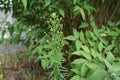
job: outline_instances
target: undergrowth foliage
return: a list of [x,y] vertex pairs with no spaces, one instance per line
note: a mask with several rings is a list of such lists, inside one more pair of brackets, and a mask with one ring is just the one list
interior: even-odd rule
[[77,49],[72,52],[72,56],[78,56],[79,58],[74,59],[71,63],[71,67],[72,67],[71,71],[74,73],[72,78],[69,80],[120,80],[120,70],[119,65],[120,67],[120,59],[119,61],[120,54],[119,56],[120,51],[119,47],[120,45],[118,44],[120,40],[120,30],[116,24],[115,23],[114,28],[108,28],[104,26],[100,29],[96,28],[98,27],[93,27],[93,30],[87,30],[83,31],[83,30],[78,31],[75,29],[73,29],[73,35],[69,36],[66,37],[67,40],[70,40],[74,42],[76,44],[73,47],[75,46],[76,48]]

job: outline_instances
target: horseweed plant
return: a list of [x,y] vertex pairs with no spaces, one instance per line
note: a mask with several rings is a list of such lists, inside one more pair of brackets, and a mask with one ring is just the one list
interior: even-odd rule
[[[65,43],[64,36],[62,31],[63,27],[61,23],[61,19],[57,18],[59,17],[55,15],[57,14],[52,14],[51,18],[48,22],[50,31],[45,33],[45,36],[40,39],[37,44],[37,47],[34,46],[34,43],[33,46],[32,44],[30,48],[32,52],[32,55],[29,55],[33,57],[33,54],[34,56],[37,52],[38,53],[36,57],[35,61],[39,61],[38,62],[40,61],[43,68],[43,69],[47,70],[45,69],[49,69],[51,70],[52,68],[52,73],[51,75],[53,80],[57,80],[64,79],[64,78],[61,72],[63,72],[64,67],[62,67],[62,64],[64,60],[63,56],[62,49]],[[35,47],[34,50],[33,51],[33,47]]]

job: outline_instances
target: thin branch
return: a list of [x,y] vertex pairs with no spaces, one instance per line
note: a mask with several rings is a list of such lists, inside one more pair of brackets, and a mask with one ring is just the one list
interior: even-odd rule
[[120,4],[120,0],[119,1],[116,6],[112,14],[113,15],[111,15],[109,20],[111,21],[114,15],[118,8]]

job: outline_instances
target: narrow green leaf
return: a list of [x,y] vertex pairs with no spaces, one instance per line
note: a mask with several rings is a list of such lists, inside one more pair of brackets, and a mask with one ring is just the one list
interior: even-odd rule
[[83,19],[84,21],[85,19],[85,13],[83,9],[81,7],[79,10]]
[[59,9],[60,16],[61,14],[62,16],[63,18],[65,14],[63,10],[63,9]]
[[77,51],[78,50],[79,50],[82,44],[79,40],[76,40],[75,43]]
[[90,52],[89,48],[85,46],[82,46],[82,48],[85,52],[89,54]]
[[65,39],[73,41],[75,41],[77,39],[73,36],[68,36],[66,37],[65,38]]
[[105,59],[104,58],[104,62],[106,66],[107,66],[110,71],[113,71],[113,68],[111,64]]
[[101,41],[98,46],[99,53],[100,52],[102,51],[104,47]]
[[97,38],[94,33],[90,31],[90,32],[89,36],[90,34],[92,38],[95,42],[97,39]]
[[79,11],[79,12],[81,15],[84,21],[85,19],[85,14],[84,10],[79,6],[77,5],[75,6],[73,11],[76,12],[74,11]]
[[85,39],[83,31],[81,31],[80,34],[80,39],[82,42],[83,43],[87,42],[85,40]]
[[74,10],[74,12],[79,10],[80,7],[76,5],[74,8],[73,12]]
[[93,59],[92,58],[90,54],[80,50],[81,51],[76,51],[71,54],[75,55],[82,56],[89,60]]
[[85,28],[89,27],[89,24],[85,22],[82,22],[80,26],[77,28]]
[[82,64],[88,62],[87,60],[83,59],[75,59],[72,63],[72,64],[76,64],[77,65]]
[[113,63],[115,59],[114,55],[109,51],[108,53],[107,51],[107,55],[106,60],[110,62],[111,63]]
[[91,53],[94,58],[98,57],[97,56],[97,51],[96,51],[93,49],[91,49]]
[[80,38],[79,37],[79,32],[75,29],[73,29],[73,33],[76,39]]

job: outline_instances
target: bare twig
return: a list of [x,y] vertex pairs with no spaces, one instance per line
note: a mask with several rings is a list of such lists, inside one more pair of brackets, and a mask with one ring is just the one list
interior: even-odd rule
[[111,21],[114,15],[118,8],[120,4],[120,0],[119,1],[116,6],[112,14],[113,15],[111,15],[109,20]]

